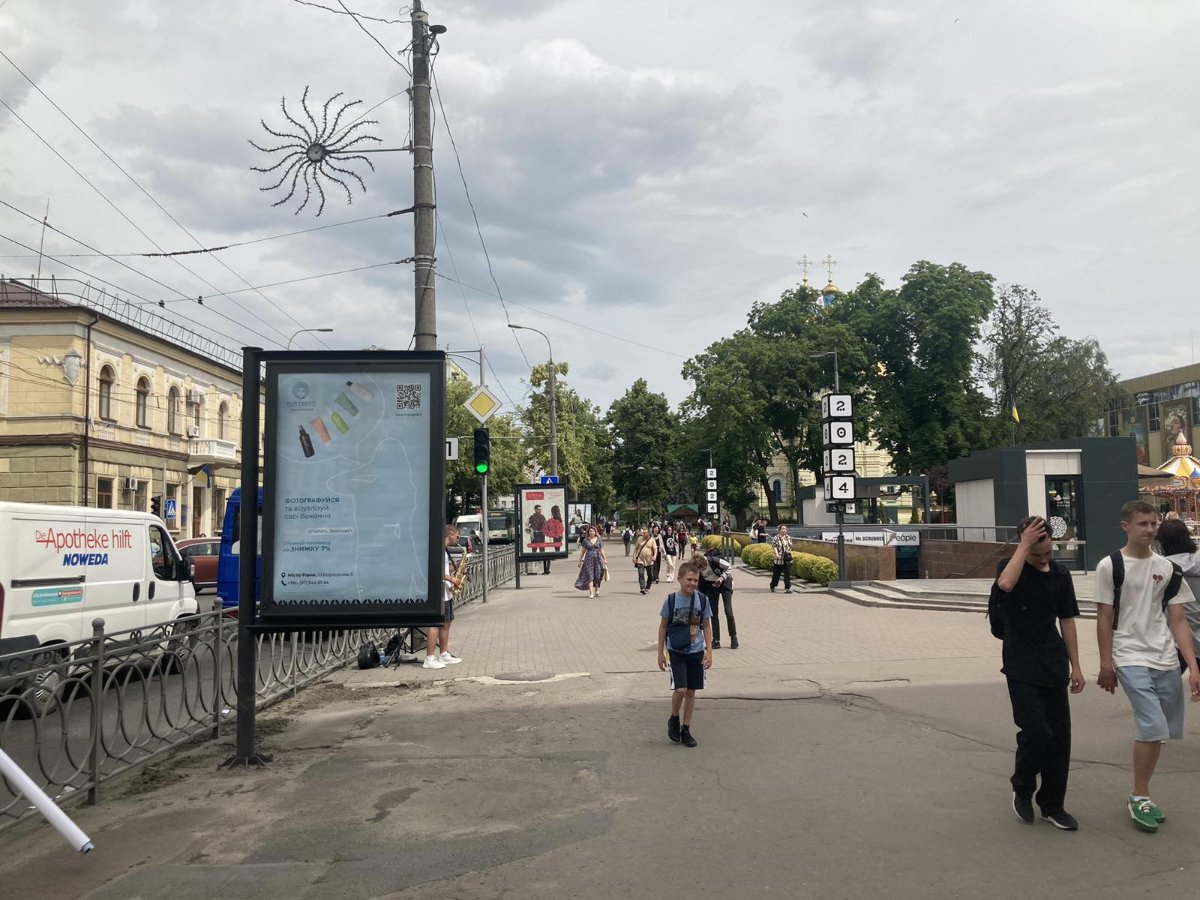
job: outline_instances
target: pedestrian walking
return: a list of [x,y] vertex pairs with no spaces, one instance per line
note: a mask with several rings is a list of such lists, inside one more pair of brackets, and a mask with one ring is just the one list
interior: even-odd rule
[[733,587],[732,568],[731,564],[721,557],[718,550],[711,550],[707,554],[697,557],[697,562],[703,562],[703,566],[700,570],[700,586],[706,595],[713,611],[713,648],[720,648],[720,608],[723,601],[731,649],[738,649],[738,640],[732,602]]
[[1076,831],[1079,823],[1064,808],[1071,752],[1071,719],[1068,692],[1078,694],[1086,684],[1080,665],[1075,619],[1079,614],[1072,576],[1052,558],[1053,544],[1042,517],[1028,517],[1016,525],[1019,539],[1012,557],[1001,562],[988,604],[992,633],[1003,641],[1002,658],[1013,715],[1018,731],[1012,786],[1014,813],[1029,825],[1035,821],[1033,805],[1035,798],[1043,819],[1062,830]]
[[633,538],[633,531],[627,524],[622,533],[622,541],[624,545],[625,555],[626,557],[630,556],[631,545]]
[[657,553],[652,567],[653,579],[653,583],[657,584],[660,580],[661,571],[666,550],[662,527],[660,523],[655,523],[651,531],[651,536],[656,545]]
[[1183,606],[1193,595],[1177,566],[1151,551],[1158,522],[1155,507],[1140,499],[1123,505],[1121,526],[1127,537],[1124,548],[1099,562],[1095,574],[1095,595],[1100,666],[1097,684],[1106,691],[1114,694],[1118,681],[1128,697],[1134,715],[1133,788],[1126,805],[1135,824],[1144,831],[1154,833],[1167,818],[1150,796],[1150,783],[1165,741],[1183,738],[1184,695],[1177,665],[1180,656],[1187,666],[1191,700],[1200,700],[1200,675]]
[[674,530],[670,529],[662,534],[663,549],[665,557],[667,570],[666,575],[668,582],[673,582],[675,578],[675,570],[678,551],[678,547],[675,536]]
[[791,593],[792,540],[785,525],[780,525],[772,542],[773,556],[772,578],[770,584],[770,591],[775,592],[781,576],[783,580],[785,593]]
[[634,549],[633,561],[638,573],[640,593],[645,595],[653,583],[653,567],[658,554],[657,545],[647,528],[642,527],[639,532],[637,543]]
[[589,590],[589,597],[599,596],[601,584],[607,571],[607,562],[602,540],[596,525],[589,525],[580,543],[579,574],[575,584],[577,590]]
[[668,721],[668,738],[689,748],[697,747],[697,742],[691,732],[696,692],[705,686],[706,672],[712,665],[713,636],[711,608],[707,598],[698,588],[699,576],[697,563],[685,562],[679,568],[679,589],[668,596],[661,609],[657,643],[657,663],[660,671],[666,671],[670,659],[671,715]]

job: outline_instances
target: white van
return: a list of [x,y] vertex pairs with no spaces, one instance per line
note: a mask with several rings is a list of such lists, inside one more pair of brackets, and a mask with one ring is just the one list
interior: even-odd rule
[[93,618],[103,618],[106,633],[139,629],[197,613],[198,608],[187,562],[183,560],[161,520],[147,513],[0,501],[0,655],[91,637]]

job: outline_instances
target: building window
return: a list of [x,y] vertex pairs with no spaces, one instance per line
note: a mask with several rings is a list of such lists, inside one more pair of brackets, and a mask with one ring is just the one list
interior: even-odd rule
[[228,404],[221,401],[218,411],[218,438],[222,440],[226,440],[226,425],[228,414]]
[[141,428],[149,428],[148,417],[148,406],[150,391],[150,385],[148,379],[143,377],[138,379],[136,390],[136,425]]
[[115,373],[111,366],[105,365],[101,370],[99,377],[99,415],[102,420],[113,421],[112,408],[112,391],[115,378]]
[[169,389],[167,403],[167,432],[172,435],[179,435],[179,403],[180,393],[177,387],[173,386]]
[[772,482],[772,492],[776,503],[782,502],[782,481],[777,479]]
[[113,490],[114,482],[112,478],[97,478],[96,508],[103,509],[113,509]]

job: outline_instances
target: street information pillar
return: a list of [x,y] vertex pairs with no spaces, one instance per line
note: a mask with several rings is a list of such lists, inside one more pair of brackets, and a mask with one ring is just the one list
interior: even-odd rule
[[846,512],[856,509],[855,502],[857,495],[853,418],[853,398],[848,394],[831,393],[822,396],[824,495],[827,502],[826,509],[835,513],[838,527],[838,580],[831,586],[844,588],[850,586],[846,571],[844,523]]

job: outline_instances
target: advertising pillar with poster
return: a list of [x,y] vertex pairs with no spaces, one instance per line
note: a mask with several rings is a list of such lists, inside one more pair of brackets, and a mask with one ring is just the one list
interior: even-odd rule
[[265,353],[266,401],[262,576],[259,621],[264,626],[299,627],[432,626],[444,621],[442,584],[445,462],[444,353],[365,352],[361,353]]
[[518,559],[523,562],[552,560],[566,558],[569,554],[564,513],[567,509],[565,487],[561,485],[517,485],[515,496],[516,513],[520,536],[518,544]]

